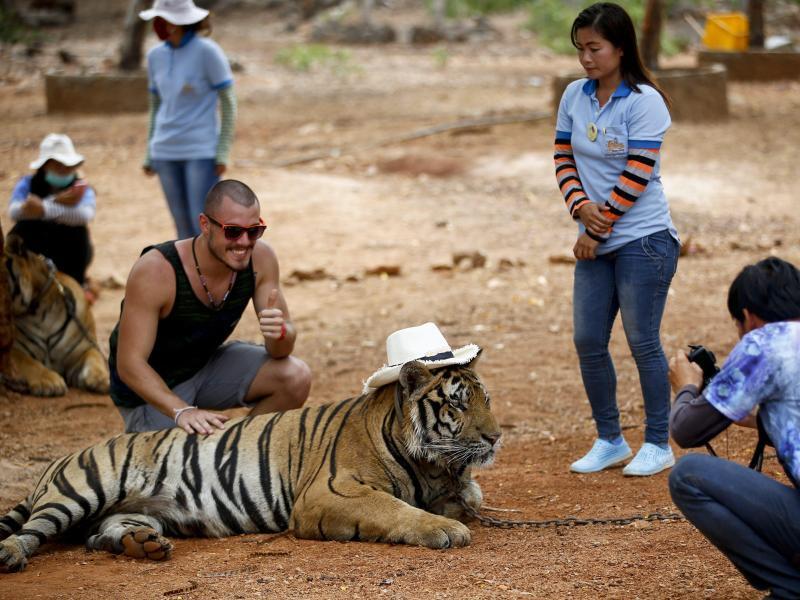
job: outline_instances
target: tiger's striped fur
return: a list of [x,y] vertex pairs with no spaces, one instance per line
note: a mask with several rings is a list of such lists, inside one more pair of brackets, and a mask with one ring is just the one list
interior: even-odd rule
[[471,468],[492,461],[501,432],[489,407],[489,396],[470,364],[430,371],[419,361],[405,364],[398,382],[337,403],[245,418],[227,423],[225,429],[210,436],[189,435],[180,428],[123,435],[55,461],[48,467],[30,496],[0,520],[0,564],[19,571],[42,543],[77,527],[90,529],[87,547],[153,558],[168,558],[172,545],[162,534],[189,536],[219,536],[255,532],[277,532],[292,528],[297,537],[324,540],[354,540],[404,543],[440,548],[469,544],[470,530],[456,518],[463,518],[463,502],[476,509],[482,501],[481,490],[471,477]]
[[55,273],[42,255],[28,251],[18,236],[10,235],[6,241],[4,252],[11,294],[15,335],[8,368],[3,380],[7,387],[18,392],[41,396],[58,396],[66,393],[68,385],[99,393],[107,393],[109,388],[109,374],[106,360],[97,347],[94,320],[81,286],[72,278],[62,273]]

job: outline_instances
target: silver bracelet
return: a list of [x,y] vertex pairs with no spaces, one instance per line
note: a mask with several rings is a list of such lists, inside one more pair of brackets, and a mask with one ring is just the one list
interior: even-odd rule
[[186,411],[196,409],[198,408],[195,406],[187,406],[182,408],[177,409],[173,409],[174,415],[174,421],[177,426],[178,424],[178,419],[181,414]]

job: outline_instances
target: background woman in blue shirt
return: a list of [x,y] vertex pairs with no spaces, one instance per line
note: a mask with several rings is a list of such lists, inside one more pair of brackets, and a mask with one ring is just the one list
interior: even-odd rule
[[615,3],[597,3],[583,10],[573,23],[571,37],[587,77],[571,83],[562,96],[558,114],[555,153],[556,176],[570,214],[578,222],[579,236],[573,250],[576,258],[573,305],[574,339],[584,385],[599,435],[589,453],[571,465],[571,470],[582,473],[599,471],[627,460],[632,453],[621,432],[616,396],[616,375],[608,347],[612,327],[618,312],[622,315],[624,330],[638,370],[646,414],[644,444],[622,473],[626,475],[652,475],[674,465],[674,457],[667,441],[670,398],[667,361],[660,342],[660,325],[670,284],[677,265],[679,244],[659,175],[661,141],[671,122],[665,98],[644,67],[638,52],[634,26],[628,14]]
[[[143,20],[153,20],[153,28],[159,38],[165,42],[149,50],[147,57],[150,98],[150,115],[147,152],[143,167],[147,175],[157,172],[180,238],[192,237],[200,234],[198,219],[208,191],[225,171],[234,130],[236,110],[232,73],[227,58],[219,46],[211,40],[196,34],[208,30],[208,11],[195,6],[192,0],[156,0],[152,9],[139,13]],[[218,102],[220,107],[220,119],[216,118]]]

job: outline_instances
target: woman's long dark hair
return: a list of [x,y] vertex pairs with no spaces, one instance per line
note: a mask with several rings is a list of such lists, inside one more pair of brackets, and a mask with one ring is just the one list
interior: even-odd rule
[[632,90],[640,93],[639,84],[646,84],[657,90],[669,108],[671,103],[668,97],[664,92],[654,81],[652,76],[643,64],[639,53],[635,28],[629,15],[621,6],[610,2],[602,2],[593,4],[579,13],[572,25],[571,32],[571,42],[577,48],[577,33],[579,29],[590,28],[594,30],[615,47],[622,50],[620,65],[620,71],[623,79]]

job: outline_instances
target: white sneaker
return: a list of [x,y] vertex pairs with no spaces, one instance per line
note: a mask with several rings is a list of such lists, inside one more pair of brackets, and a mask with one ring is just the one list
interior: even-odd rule
[[633,452],[625,441],[617,445],[602,439],[597,439],[589,452],[570,466],[571,472],[585,473],[597,472],[618,464],[631,457]]
[[652,443],[644,443],[634,458],[623,470],[623,475],[630,476],[650,476],[672,467],[675,463],[674,455],[669,445],[666,450]]

